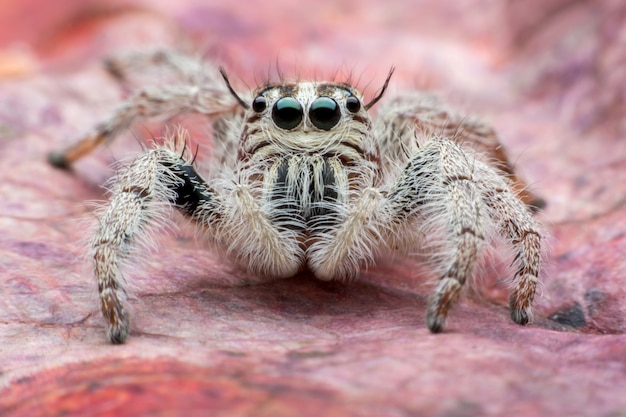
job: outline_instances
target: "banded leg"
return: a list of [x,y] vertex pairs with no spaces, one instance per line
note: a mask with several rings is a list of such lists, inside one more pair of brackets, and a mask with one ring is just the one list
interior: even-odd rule
[[[204,61],[201,56],[184,53],[176,50],[159,48],[145,51],[118,54],[105,60],[105,65],[111,74],[122,81],[136,84],[145,85],[146,79],[152,76],[153,81],[161,84],[168,83],[173,85],[208,86],[214,86],[223,93],[229,88],[225,81],[225,75],[213,63]],[[212,132],[214,147],[212,155],[219,165],[234,167],[237,153],[238,141],[244,121],[244,111],[234,111],[231,113],[220,114],[212,119]],[[243,102],[246,108],[248,97],[244,97]]]
[[484,200],[490,216],[515,250],[515,263],[517,268],[514,277],[514,286],[510,296],[510,307],[511,317],[514,322],[524,325],[532,321],[532,315],[531,306],[534,298],[542,261],[541,236],[541,230],[539,224],[525,207],[519,205],[515,196],[504,181],[500,178],[488,174],[488,167],[484,166],[477,169],[482,177],[480,182]]
[[480,250],[484,242],[483,207],[474,177],[473,160],[455,143],[446,139],[434,138],[423,147],[418,152],[409,162],[396,184],[388,195],[398,221],[397,226],[400,229],[408,227],[404,223],[412,218],[417,227],[423,229],[421,235],[433,240],[433,235],[426,230],[447,234],[446,240],[452,243],[440,261],[443,265],[441,278],[429,300],[427,314],[427,326],[434,333],[442,331],[449,311],[459,297],[464,284],[473,271]]
[[[293,275],[299,269],[302,255],[297,241],[288,239],[272,226],[267,214],[251,197],[250,191],[243,185],[237,184],[227,193],[217,191],[205,183],[192,166],[178,153],[164,146],[142,154],[128,167],[120,171],[109,204],[99,216],[99,226],[92,244],[95,274],[99,290],[102,313],[107,323],[107,337],[113,343],[123,343],[129,334],[129,316],[123,304],[125,293],[121,276],[121,268],[128,259],[138,244],[150,242],[150,232],[166,219],[167,209],[173,206],[204,228],[215,241],[241,255],[242,262],[250,262],[251,269],[277,276]],[[254,257],[254,263],[246,257]]]
[[484,156],[484,161],[507,175],[511,181],[511,185],[523,202],[535,211],[545,207],[545,201],[528,190],[527,184],[516,173],[494,129],[488,124],[474,116],[462,114],[448,107],[434,96],[421,92],[393,97],[384,104],[379,111],[379,121],[382,153],[393,163],[407,160],[407,153],[411,155],[416,151],[416,137],[429,137],[433,135],[450,138],[461,145],[467,144]]
[[[124,293],[120,271],[122,265],[128,259],[138,240],[146,242],[150,239],[149,228],[155,226],[165,218],[164,210],[168,202],[173,203],[179,198],[175,191],[185,183],[174,174],[170,168],[179,164],[178,156],[160,149],[146,153],[138,158],[126,169],[120,172],[109,204],[100,216],[98,229],[92,243],[95,275],[98,286],[102,313],[107,323],[107,337],[113,343],[123,343],[129,332],[129,316],[123,305]],[[207,198],[211,195],[207,189]]]
[[163,82],[163,77],[167,78],[168,74],[176,82],[182,82],[195,85],[216,84],[221,82],[221,77],[213,66],[206,65],[200,57],[180,52],[176,50],[156,48],[155,49],[119,54],[106,58],[104,64],[107,70],[115,77],[123,81],[141,77],[138,81],[145,81],[146,75],[155,75],[155,81]]
[[181,114],[190,113],[197,113],[216,118],[221,117],[231,117],[241,110],[237,101],[228,91],[225,87],[221,89],[216,87],[203,87],[188,85],[190,86],[147,87],[136,94],[118,108],[111,117],[99,124],[82,139],[61,151],[54,151],[49,154],[49,162],[55,166],[62,168],[66,168],[79,159],[92,151],[101,144],[112,140],[121,132],[129,127],[135,122],[144,118],[159,117],[170,117]]

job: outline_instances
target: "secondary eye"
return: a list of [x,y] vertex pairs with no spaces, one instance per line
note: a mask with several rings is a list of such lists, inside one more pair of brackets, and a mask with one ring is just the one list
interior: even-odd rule
[[348,110],[352,113],[355,113],[359,111],[361,107],[361,104],[358,98],[354,96],[349,96],[346,101],[346,106]]
[[261,96],[257,96],[254,100],[252,104],[252,109],[257,113],[263,112],[266,108],[267,107],[267,103],[265,97]]
[[339,107],[335,101],[328,97],[320,97],[312,102],[309,112],[309,117],[312,123],[318,128],[324,130],[329,130],[335,126],[339,122],[341,115]]
[[303,112],[302,107],[298,101],[291,97],[283,97],[274,104],[272,111],[272,118],[275,124],[280,128],[287,130],[293,129],[299,125],[303,118]]

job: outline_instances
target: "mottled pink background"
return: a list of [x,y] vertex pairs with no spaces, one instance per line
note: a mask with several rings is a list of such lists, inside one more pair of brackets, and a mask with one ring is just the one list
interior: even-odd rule
[[[349,416],[545,416],[570,415],[616,416],[626,414],[626,261],[626,117],[626,5],[622,0],[396,1],[353,0],[312,2],[200,1],[0,1],[0,416],[78,415]],[[107,345],[84,252],[85,225],[93,218],[91,201],[104,199],[102,184],[113,174],[108,165],[140,150],[131,134],[79,162],[71,173],[55,170],[46,163],[46,153],[70,143],[104,117],[128,92],[104,72],[100,60],[115,51],[144,48],[147,44],[200,50],[224,63],[238,87],[254,86],[278,65],[286,75],[305,77],[350,74],[369,95],[378,89],[391,65],[397,67],[392,89],[423,88],[439,91],[468,110],[482,115],[494,124],[518,170],[549,204],[540,216],[553,236],[533,327],[513,325],[506,310],[506,292],[497,283],[503,268],[487,268],[482,298],[465,300],[452,312],[447,333],[432,336],[425,328],[426,277],[414,262],[398,259],[370,270],[355,284],[323,284],[305,275],[277,282],[259,283],[193,239],[193,232],[184,227],[175,235],[164,237],[160,250],[146,256],[142,266],[130,272],[139,298],[132,303],[133,331],[126,346]],[[152,124],[134,128],[139,137]]]

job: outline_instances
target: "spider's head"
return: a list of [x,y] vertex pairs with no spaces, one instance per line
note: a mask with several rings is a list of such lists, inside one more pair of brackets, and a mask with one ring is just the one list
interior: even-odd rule
[[374,144],[370,133],[372,123],[368,111],[382,96],[389,82],[389,76],[379,94],[368,103],[364,103],[362,94],[348,83],[328,82],[306,82],[271,84],[260,87],[255,91],[251,104],[242,103],[247,109],[244,131],[241,140],[243,154],[252,155],[264,147],[264,154],[273,154],[286,152],[315,154],[340,154],[356,152],[362,155],[373,151]]
[[344,83],[331,83],[301,82],[299,83],[281,84],[266,86],[257,90],[251,106],[251,118],[264,118],[271,122],[276,128],[284,131],[317,132],[329,132],[340,128],[352,118],[367,118],[366,108],[363,106],[361,94],[349,85]]

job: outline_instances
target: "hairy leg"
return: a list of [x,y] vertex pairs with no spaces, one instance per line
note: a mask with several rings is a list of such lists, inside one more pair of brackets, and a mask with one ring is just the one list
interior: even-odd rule
[[434,138],[419,149],[409,162],[389,194],[389,201],[396,219],[395,223],[397,239],[404,240],[403,245],[409,247],[413,244],[429,246],[430,242],[414,242],[415,236],[419,236],[425,240],[433,241],[439,252],[435,258],[438,264],[435,269],[440,275],[440,279],[429,300],[427,314],[427,326],[433,333],[442,331],[449,311],[459,297],[464,284],[473,271],[477,256],[484,242],[484,214],[483,205],[475,182],[473,165],[475,161],[462,150],[456,143],[446,139]]
[[155,81],[162,83],[163,79],[177,83],[182,83],[195,85],[214,84],[221,82],[221,78],[216,66],[209,65],[198,56],[171,49],[156,48],[143,51],[133,51],[128,53],[116,54],[105,59],[104,64],[107,70],[115,77],[122,81],[141,81],[145,83],[145,77],[155,76]]
[[517,268],[515,274],[515,283],[510,298],[510,305],[511,317],[514,322],[521,324],[528,324],[532,319],[531,306],[535,293],[543,255],[541,247],[541,227],[525,206],[520,205],[518,200],[502,178],[497,176],[486,166],[477,166],[477,175],[480,179],[478,184],[490,216],[515,250],[515,263]]
[[107,331],[108,339],[113,343],[124,343],[129,331],[129,316],[123,305],[124,289],[120,271],[138,244],[150,242],[151,232],[167,217],[167,209],[173,206],[202,226],[214,241],[240,255],[240,260],[248,265],[255,272],[279,277],[293,275],[300,267],[302,255],[297,241],[291,240],[274,227],[264,209],[258,206],[247,186],[234,183],[232,190],[219,192],[205,182],[183,156],[171,147],[164,146],[142,154],[129,166],[118,173],[109,204],[99,215],[99,225],[92,243],[95,274],[99,289],[101,309],[108,326]]
[[147,153],[139,157],[126,169],[120,171],[108,205],[100,214],[98,228],[92,243],[95,275],[98,286],[102,313],[107,323],[107,337],[113,343],[124,343],[129,331],[129,317],[123,305],[124,292],[120,271],[123,263],[127,261],[132,251],[138,243],[149,241],[151,231],[166,215],[167,202],[172,203],[177,199],[176,190],[182,183],[168,167],[176,164],[177,160],[174,156],[167,152],[156,150]]
[[531,192],[522,178],[517,175],[494,129],[488,124],[474,116],[461,113],[450,108],[433,95],[421,92],[394,96],[380,107],[377,123],[379,132],[382,153],[387,156],[388,162],[393,163],[397,161],[406,162],[409,155],[413,155],[417,146],[416,137],[429,137],[433,135],[450,138],[459,144],[470,147],[484,157],[485,162],[505,173],[511,180],[511,185],[524,203],[535,210],[545,206],[545,202],[539,197]]
[[106,120],[95,127],[84,137],[64,150],[51,152],[48,160],[55,166],[65,168],[92,151],[101,144],[112,140],[121,132],[129,127],[135,122],[144,118],[161,117],[170,117],[181,114],[190,113],[200,113],[214,118],[223,117],[231,117],[239,111],[238,103],[227,90],[214,87],[189,85],[185,86],[174,86],[146,87],[125,102]]
[[449,311],[459,297],[462,287],[472,272],[484,240],[484,218],[486,214],[474,176],[474,159],[466,154],[457,144],[449,140],[435,138],[421,147],[407,165],[397,182],[388,193],[372,188],[366,188],[331,233],[327,233],[312,245],[308,252],[310,267],[317,277],[323,279],[354,277],[362,266],[375,259],[379,252],[388,249],[403,248],[414,251],[414,245],[420,245],[419,238],[438,240],[436,234],[442,235],[439,241],[436,270],[441,273],[441,278],[429,301],[427,316],[427,326],[433,333],[442,331]]
[[[216,86],[223,90],[225,86],[224,76],[213,62],[203,60],[201,56],[176,50],[156,48],[151,50],[114,55],[105,60],[105,65],[112,75],[124,82],[130,81],[138,85],[146,85],[146,77],[153,77],[153,83],[177,85],[205,86]],[[220,165],[235,166],[238,142],[244,120],[244,113],[241,108],[236,111],[218,117],[212,116],[212,133],[214,146],[212,153],[215,161]],[[244,94],[243,99],[246,103],[252,99]]]
[[[115,110],[112,115],[95,127],[82,138],[65,149],[51,152],[49,156],[50,163],[61,168],[67,167],[102,144],[111,141],[120,133],[138,121],[149,118],[167,118],[183,114],[194,113],[205,115],[213,121],[217,159],[223,162],[233,154],[238,138],[243,120],[242,99],[234,94],[224,75],[214,66],[203,62],[196,57],[170,50],[153,50],[144,52],[127,54],[113,57],[106,61],[107,68],[117,77],[123,79],[140,75],[144,85],[132,96]],[[154,75],[160,69],[166,69],[170,76],[162,75],[158,77]],[[145,85],[146,79],[155,84],[150,86]]]
[[382,193],[374,188],[366,188],[358,199],[332,231],[324,233],[311,246],[307,252],[309,263],[309,267],[316,277],[325,280],[336,279],[348,279],[356,276],[363,266],[373,263],[379,251],[386,247],[385,235],[384,230],[389,227],[390,217],[387,203]]

